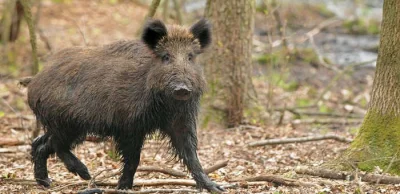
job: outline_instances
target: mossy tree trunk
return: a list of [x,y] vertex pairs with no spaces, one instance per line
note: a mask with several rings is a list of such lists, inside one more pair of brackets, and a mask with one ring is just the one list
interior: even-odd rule
[[400,162],[398,159],[400,148],[400,45],[400,1],[396,0],[384,0],[383,17],[379,51],[376,70],[371,97],[371,100],[367,114],[356,138],[345,154],[345,159],[351,162],[360,169],[368,171],[372,170],[377,166],[386,171],[391,173],[400,174]]
[[212,29],[213,43],[209,51],[205,61],[205,71],[208,82],[210,95],[214,102],[217,101],[222,102],[226,113],[226,124],[230,127],[239,125],[243,120],[244,109],[246,108],[246,99],[251,81],[252,66],[251,65],[252,41],[254,25],[255,5],[255,0],[234,0],[230,1],[214,0],[208,0],[207,3],[205,14],[212,24]]

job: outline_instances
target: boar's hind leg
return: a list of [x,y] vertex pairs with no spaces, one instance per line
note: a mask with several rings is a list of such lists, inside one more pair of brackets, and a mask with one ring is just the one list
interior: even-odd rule
[[82,179],[86,180],[90,180],[92,178],[91,177],[86,166],[70,151],[72,142],[61,141],[57,141],[53,141],[55,151],[57,155],[65,165],[68,170],[69,171],[74,174],[78,174]]
[[51,135],[47,133],[43,135],[38,137],[33,141],[32,146],[31,154],[33,163],[34,163],[34,176],[38,184],[48,187],[50,186],[51,181],[48,177],[47,162],[48,157],[52,154],[54,153],[54,149],[51,146]]
[[195,123],[191,122],[186,119],[179,118],[174,122],[171,127],[167,130],[170,134],[172,146],[173,146],[178,155],[183,161],[191,173],[196,182],[198,188],[201,190],[204,188],[211,192],[219,193],[224,191],[224,189],[209,179],[209,178],[203,170],[198,158],[197,153],[197,136],[195,127]]
[[124,165],[122,169],[122,174],[119,180],[117,188],[120,189],[131,189],[133,185],[133,183],[134,175],[136,171],[140,161],[140,155],[144,140],[144,136],[140,136],[138,137],[130,138],[126,137],[120,138],[116,138],[117,148],[117,149],[122,156],[122,161]]

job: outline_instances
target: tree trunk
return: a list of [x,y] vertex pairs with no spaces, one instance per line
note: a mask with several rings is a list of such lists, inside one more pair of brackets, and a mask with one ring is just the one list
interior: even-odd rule
[[369,171],[378,166],[383,170],[391,173],[400,174],[400,162],[397,157],[400,150],[400,46],[400,1],[396,0],[384,0],[383,17],[379,51],[377,65],[368,112],[356,138],[345,154],[344,158],[348,161],[355,162],[354,165],[363,170]]
[[223,102],[224,109],[226,113],[226,122],[229,127],[238,126],[243,120],[243,114],[246,107],[246,100],[248,89],[251,83],[251,74],[252,70],[251,65],[252,39],[254,26],[255,4],[255,0],[235,0],[231,1],[213,0],[208,0],[205,12],[206,17],[210,19],[213,27],[212,29],[213,43],[208,53],[211,53],[206,57],[205,64],[205,71],[209,86],[209,95],[215,101]]

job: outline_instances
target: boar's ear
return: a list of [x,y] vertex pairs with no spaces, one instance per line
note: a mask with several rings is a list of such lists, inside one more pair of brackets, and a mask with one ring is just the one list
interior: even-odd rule
[[206,48],[211,42],[211,25],[207,20],[203,18],[193,25],[190,29],[191,33],[193,34],[195,38],[199,40],[200,44],[202,49]]
[[142,38],[143,42],[152,49],[155,49],[158,43],[161,39],[162,38],[167,35],[167,29],[163,22],[162,22],[159,20],[148,20],[146,24],[143,31]]

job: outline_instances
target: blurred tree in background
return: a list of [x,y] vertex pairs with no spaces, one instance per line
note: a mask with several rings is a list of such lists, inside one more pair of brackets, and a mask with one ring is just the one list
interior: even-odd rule
[[208,0],[205,10],[205,16],[209,19],[212,24],[213,43],[209,51],[210,55],[207,58],[205,63],[206,65],[205,69],[210,91],[212,97],[224,103],[224,110],[226,114],[226,122],[228,127],[238,126],[243,120],[243,114],[246,107],[246,101],[248,90],[251,83],[252,64],[251,66],[252,41],[254,26],[255,4],[255,0],[220,1]]

